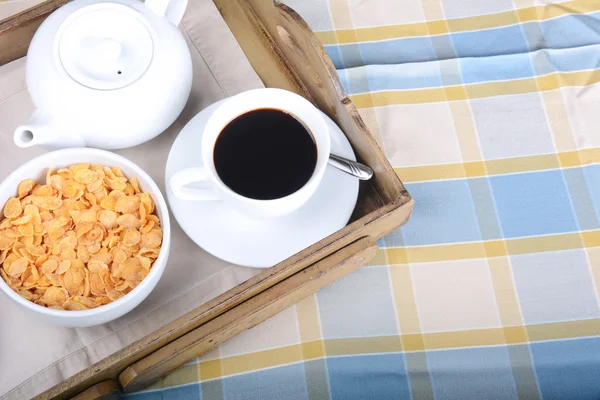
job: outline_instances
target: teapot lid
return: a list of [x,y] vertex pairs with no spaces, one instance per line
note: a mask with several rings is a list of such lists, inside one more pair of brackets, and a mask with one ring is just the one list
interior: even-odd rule
[[80,84],[93,89],[104,90],[113,90],[122,88],[131,84],[143,76],[152,61],[154,49],[153,37],[147,22],[136,10],[121,4],[113,3],[97,3],[82,8],[72,13],[60,26],[56,38],[56,43],[60,63],[71,78]]

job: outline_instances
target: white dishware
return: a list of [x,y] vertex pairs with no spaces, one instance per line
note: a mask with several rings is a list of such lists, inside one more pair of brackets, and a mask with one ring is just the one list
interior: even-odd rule
[[0,185],[0,207],[4,205],[9,198],[16,195],[18,184],[25,179],[34,179],[39,182],[44,180],[48,168],[57,169],[78,163],[91,163],[120,168],[127,178],[137,177],[141,190],[150,194],[155,203],[157,215],[160,221],[163,232],[162,246],[158,257],[148,274],[141,283],[126,295],[108,304],[90,310],[74,311],[56,310],[40,306],[23,298],[14,291],[0,278],[0,290],[34,316],[48,323],[70,327],[84,327],[102,324],[120,317],[129,312],[143,301],[155,287],[163,273],[166,265],[170,249],[170,238],[171,234],[168,209],[165,201],[159,189],[150,176],[134,163],[121,156],[107,151],[84,148],[73,148],[50,152],[29,161],[10,174]]
[[28,123],[16,128],[13,140],[19,148],[40,145],[52,148],[80,147],[85,146],[107,149],[118,149],[134,146],[154,138],[172,124],[184,108],[191,90],[192,76],[191,56],[184,38],[177,27],[186,8],[187,0],[74,0],[54,11],[38,28],[28,49],[26,65],[26,84],[36,110]]
[[[214,109],[204,127],[200,146],[196,148],[198,158],[203,159],[203,165],[178,171],[169,179],[169,185],[175,196],[183,200],[200,201],[209,201],[222,200],[246,215],[257,218],[269,218],[278,217],[294,211],[304,204],[313,194],[321,181],[330,156],[330,137],[326,123],[321,112],[311,103],[301,96],[289,91],[272,88],[265,88],[246,91],[223,101]],[[245,197],[232,190],[223,183],[216,170],[213,157],[214,146],[222,130],[235,118],[250,111],[269,108],[281,110],[294,116],[303,123],[312,136],[317,149],[317,159],[313,175],[302,188],[287,196],[271,200],[261,200]],[[191,188],[187,185],[202,183],[203,187]],[[272,165],[275,170],[279,165]],[[264,143],[265,147],[270,143]]]
[[[297,210],[281,217],[266,219],[256,219],[239,212],[224,201],[191,201],[178,198],[169,187],[170,178],[179,171],[189,168],[203,167],[203,158],[197,154],[202,143],[205,126],[212,115],[227,99],[212,105],[195,116],[182,130],[175,141],[169,155],[166,168],[167,198],[173,215],[186,234],[199,246],[214,256],[235,264],[251,267],[263,268],[272,266],[342,228],[347,224],[356,204],[358,194],[359,180],[329,165],[325,169],[323,176],[312,196]],[[356,159],[350,144],[341,130],[329,117],[319,111],[325,122],[331,143],[331,152],[352,160]]]

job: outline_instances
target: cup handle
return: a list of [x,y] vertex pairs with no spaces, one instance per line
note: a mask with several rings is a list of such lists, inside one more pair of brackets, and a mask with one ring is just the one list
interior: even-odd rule
[[[218,195],[207,171],[204,167],[195,167],[182,170],[172,175],[169,181],[169,186],[176,197],[182,200],[197,201],[208,201],[221,200]],[[184,186],[199,182],[203,182],[205,187],[197,188],[190,188]]]

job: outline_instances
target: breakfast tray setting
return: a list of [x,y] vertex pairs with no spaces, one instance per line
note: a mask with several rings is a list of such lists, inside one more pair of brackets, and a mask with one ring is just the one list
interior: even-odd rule
[[[283,310],[370,261],[377,255],[377,241],[408,221],[414,203],[344,91],[334,67],[315,35],[294,10],[271,0],[197,0],[184,7],[172,6],[162,12],[175,19],[191,53],[191,93],[178,118],[163,133],[144,143],[113,152],[117,155],[99,156],[94,149],[67,149],[64,157],[63,166],[79,163],[118,165],[127,178],[140,180],[135,192],[148,192],[155,198],[157,218],[162,222],[163,246],[169,254],[162,275],[149,273],[136,290],[145,290],[144,282],[154,276],[160,280],[145,300],[121,317],[93,327],[67,328],[36,318],[7,296],[0,296],[4,320],[0,325],[0,398],[101,398],[112,393],[129,393],[150,385],[173,370]],[[232,251],[226,260],[215,257],[242,239],[217,227],[211,232],[215,243],[199,246],[209,240],[194,231],[214,222],[211,215],[199,215],[184,202],[179,204],[167,182],[176,170],[196,167],[194,149],[206,122],[202,118],[232,96],[263,88],[277,88],[300,95],[322,111],[332,131],[341,129],[339,136],[331,135],[331,148],[347,158],[355,158],[375,171],[372,179],[360,182],[328,165],[322,184],[325,188],[313,196],[333,207],[351,202],[342,228],[331,229],[316,208],[303,221],[281,226],[282,230],[306,229],[307,223],[321,226],[322,236],[298,235],[303,242],[300,250],[289,251],[288,236],[252,225],[257,233],[245,251]],[[44,157],[50,147],[14,143],[12,134],[29,121],[35,107],[26,86],[27,51],[37,29],[52,12],[70,3],[66,0],[49,0],[0,22],[0,180],[10,184],[13,171],[35,157]],[[0,191],[1,206],[18,191],[15,185],[11,195]],[[349,193],[335,188],[351,178]],[[255,249],[268,243],[270,258]],[[252,251],[268,263],[253,262]],[[97,110],[98,118],[107,120],[112,117]],[[157,96],[160,102],[161,92],[147,92],[147,97]],[[70,151],[80,154],[70,161]],[[132,116],[137,105],[129,103]],[[279,234],[281,242],[271,240]],[[109,44],[103,49],[112,52]],[[163,192],[167,201],[161,203]],[[236,224],[228,220],[222,224]]]

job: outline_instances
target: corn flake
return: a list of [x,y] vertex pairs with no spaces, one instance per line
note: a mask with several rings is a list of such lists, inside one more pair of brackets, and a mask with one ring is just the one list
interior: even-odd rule
[[162,233],[159,229],[154,229],[149,232],[144,234],[143,235],[141,239],[141,246],[144,247],[153,248],[159,248],[162,242]]
[[114,211],[115,209],[117,198],[113,196],[107,195],[102,198],[100,205],[103,209],[107,210]]
[[125,214],[134,213],[139,209],[141,201],[139,196],[133,195],[126,195],[118,198],[115,205],[115,211]]
[[5,231],[0,231],[0,250],[5,250],[10,249],[13,245],[15,241],[15,236],[10,235]]
[[10,198],[7,202],[4,208],[4,216],[7,218],[15,218],[21,215],[22,211],[22,206],[20,201],[16,198]]
[[35,196],[53,196],[54,194],[54,189],[52,186],[48,185],[38,185],[36,186],[35,186],[31,193]]
[[88,169],[83,168],[77,171],[76,171],[74,176],[74,180],[80,183],[87,184],[91,184],[97,181],[99,177],[97,172],[94,171],[89,169]]
[[5,267],[4,267],[7,274],[12,277],[17,277],[21,275],[26,270],[28,265],[29,265],[29,260],[25,257],[21,257],[11,263],[7,266],[5,260]]
[[124,233],[122,240],[123,245],[126,246],[133,246],[138,244],[142,238],[142,234],[138,231],[133,229],[127,229]]
[[48,169],[44,183],[37,184],[33,179],[23,180],[17,187],[17,196],[8,200],[2,209],[4,216],[0,221],[0,277],[22,297],[45,307],[60,310],[85,310],[107,304],[127,294],[146,277],[159,253],[162,242],[162,232],[159,218],[154,214],[155,204],[149,194],[141,191],[138,178],[127,179],[119,168],[111,168],[94,164],[81,163],[55,171]]
[[78,245],[76,254],[78,259],[85,263],[89,262],[90,258],[90,255],[87,246],[83,245],[79,244],[81,245]]
[[106,180],[110,188],[116,191],[119,191],[125,195],[124,191],[126,187],[126,185],[123,181],[116,179],[109,179],[107,178]]
[[49,210],[53,210],[57,209],[62,205],[62,201],[59,197],[51,196],[35,196],[31,195],[33,196],[29,196],[33,204],[40,208]]
[[146,209],[147,214],[152,214],[154,211],[155,206],[153,201],[148,193],[142,193],[140,197],[140,200]]
[[43,301],[48,305],[57,305],[62,306],[67,300],[69,296],[68,292],[64,288],[54,287],[49,287],[45,292],[43,297]]
[[134,176],[130,181],[130,183],[132,187],[134,190],[135,194],[140,194],[141,192],[139,185],[139,183],[137,177]]
[[12,221],[12,225],[20,225],[25,224],[31,221],[32,219],[32,215],[25,215],[21,217]]
[[86,163],[78,163],[80,164],[75,164],[70,166],[68,169],[74,174],[81,170],[88,169],[90,168],[90,164]]
[[34,233],[33,224],[30,222],[27,223],[22,225],[21,224],[18,228],[19,233],[24,236],[33,236]]
[[25,180],[20,183],[17,190],[18,198],[21,199],[30,194],[35,185],[35,180],[31,179],[27,179],[29,180]]
[[82,304],[70,298],[64,303],[62,307],[66,310],[71,311],[80,311],[89,309],[89,308]]
[[42,264],[41,269],[42,274],[46,275],[49,274],[53,273],[57,269],[59,264],[56,260],[52,259],[48,260]]
[[117,219],[117,224],[126,228],[134,229],[138,229],[140,227],[141,223],[140,221],[135,215],[131,214],[122,214],[124,215],[120,215]]
[[57,273],[55,274],[61,275],[67,272],[70,268],[72,263],[71,260],[61,260],[55,272]]

